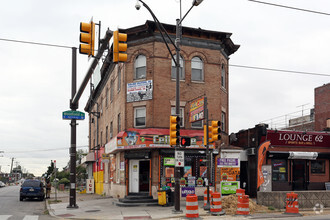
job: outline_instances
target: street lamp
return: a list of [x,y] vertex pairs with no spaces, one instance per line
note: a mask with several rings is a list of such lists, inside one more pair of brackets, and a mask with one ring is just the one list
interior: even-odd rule
[[[175,103],[176,115],[180,117],[180,81],[179,77],[180,67],[180,44],[182,36],[181,28],[182,24],[182,22],[194,6],[198,6],[203,0],[193,0],[192,5],[190,8],[182,18],[181,15],[181,0],[180,1],[180,19],[176,19],[176,36],[175,43],[172,41],[162,24],[159,21],[148,5],[141,0],[137,0],[137,2],[135,6],[138,11],[141,7],[139,3],[140,2],[141,2],[145,8],[149,11],[153,18],[156,24],[156,25],[160,32],[164,42],[176,66],[176,98]],[[175,167],[175,212],[182,212],[182,210],[180,210],[180,188],[179,181],[180,175],[179,177],[180,172],[179,167]],[[163,35],[162,31],[164,32],[172,44],[175,48],[176,52],[176,57],[175,59]],[[179,144],[175,146],[175,152],[179,148]],[[209,204],[209,199],[208,202]]]

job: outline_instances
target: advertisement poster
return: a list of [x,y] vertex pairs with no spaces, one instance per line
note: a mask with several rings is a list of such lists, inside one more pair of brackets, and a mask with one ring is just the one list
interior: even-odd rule
[[237,189],[239,188],[239,182],[235,181],[236,182],[221,182],[221,194],[235,194]]
[[196,177],[194,176],[189,176],[188,179],[188,186],[192,186],[195,187],[196,183]]
[[174,167],[165,167],[165,177],[174,177]]
[[207,177],[207,167],[205,166],[200,166],[200,177]]
[[175,158],[173,158],[165,157],[164,160],[164,165],[167,166],[174,166],[175,164]]
[[205,119],[204,118],[204,97],[203,97],[191,103],[189,113],[189,122],[194,122]]
[[239,167],[223,167],[219,168],[221,169],[221,181],[239,181],[240,169]]
[[182,177],[188,177],[192,175],[192,167],[190,166],[184,166],[184,176]]
[[238,158],[218,158],[217,162],[217,166],[219,167],[228,166],[239,166],[238,162],[239,164]]
[[145,81],[130,83],[127,84],[127,102],[134,102],[139,101],[148,100],[152,99],[153,85],[153,81],[151,80],[147,80],[149,81]]
[[184,197],[185,197],[190,194],[195,194],[195,187],[182,187],[181,190],[181,196]]

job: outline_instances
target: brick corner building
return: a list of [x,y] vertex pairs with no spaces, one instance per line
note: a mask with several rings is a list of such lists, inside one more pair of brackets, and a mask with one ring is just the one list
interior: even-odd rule
[[[112,62],[112,50],[107,55],[100,70],[101,79],[97,85],[94,81],[94,88],[85,109],[89,113],[90,129],[90,154],[95,158],[90,160],[91,164],[88,169],[89,177],[95,179],[95,192],[121,198],[131,193],[145,193],[157,198],[157,190],[165,186],[173,187],[174,163],[174,151],[169,144],[169,116],[175,113],[175,65],[168,51],[154,22],[148,20],[145,24],[127,29],[120,29],[119,32],[128,34],[127,62],[117,64]],[[228,123],[229,107],[228,66],[229,56],[237,51],[240,46],[234,44],[230,38],[230,33],[205,30],[198,28],[182,27],[181,55],[180,64],[180,101],[181,135],[191,137],[191,146],[185,147],[185,165],[181,171],[181,186],[195,185],[196,193],[201,195],[205,188],[205,148],[203,144],[203,121],[189,122],[189,111],[191,102],[203,96],[208,98],[209,119],[221,121],[223,132],[221,143],[228,145]],[[217,182],[215,175],[216,170],[215,161],[217,155],[215,151],[212,155],[212,176],[209,183],[213,188]],[[175,36],[175,25],[162,24],[174,42]],[[211,147],[211,152],[220,145],[220,141]],[[175,48],[169,44],[171,51],[175,56]]]

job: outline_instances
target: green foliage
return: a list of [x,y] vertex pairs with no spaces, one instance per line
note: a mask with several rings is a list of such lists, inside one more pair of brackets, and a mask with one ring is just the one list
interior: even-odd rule
[[276,209],[272,206],[269,206],[268,209],[270,210],[274,210]]
[[66,178],[62,178],[61,180],[60,178],[59,184],[62,184],[67,185],[71,182]]

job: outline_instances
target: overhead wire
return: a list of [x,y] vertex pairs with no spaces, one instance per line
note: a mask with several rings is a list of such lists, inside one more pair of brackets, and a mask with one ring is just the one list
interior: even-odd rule
[[303,11],[305,12],[314,13],[318,14],[325,15],[329,16],[330,14],[328,13],[322,12],[311,10],[305,9],[289,6],[277,4],[272,3],[268,2],[259,1],[255,0],[247,0],[249,1],[257,3],[269,5],[279,7],[295,10]]

